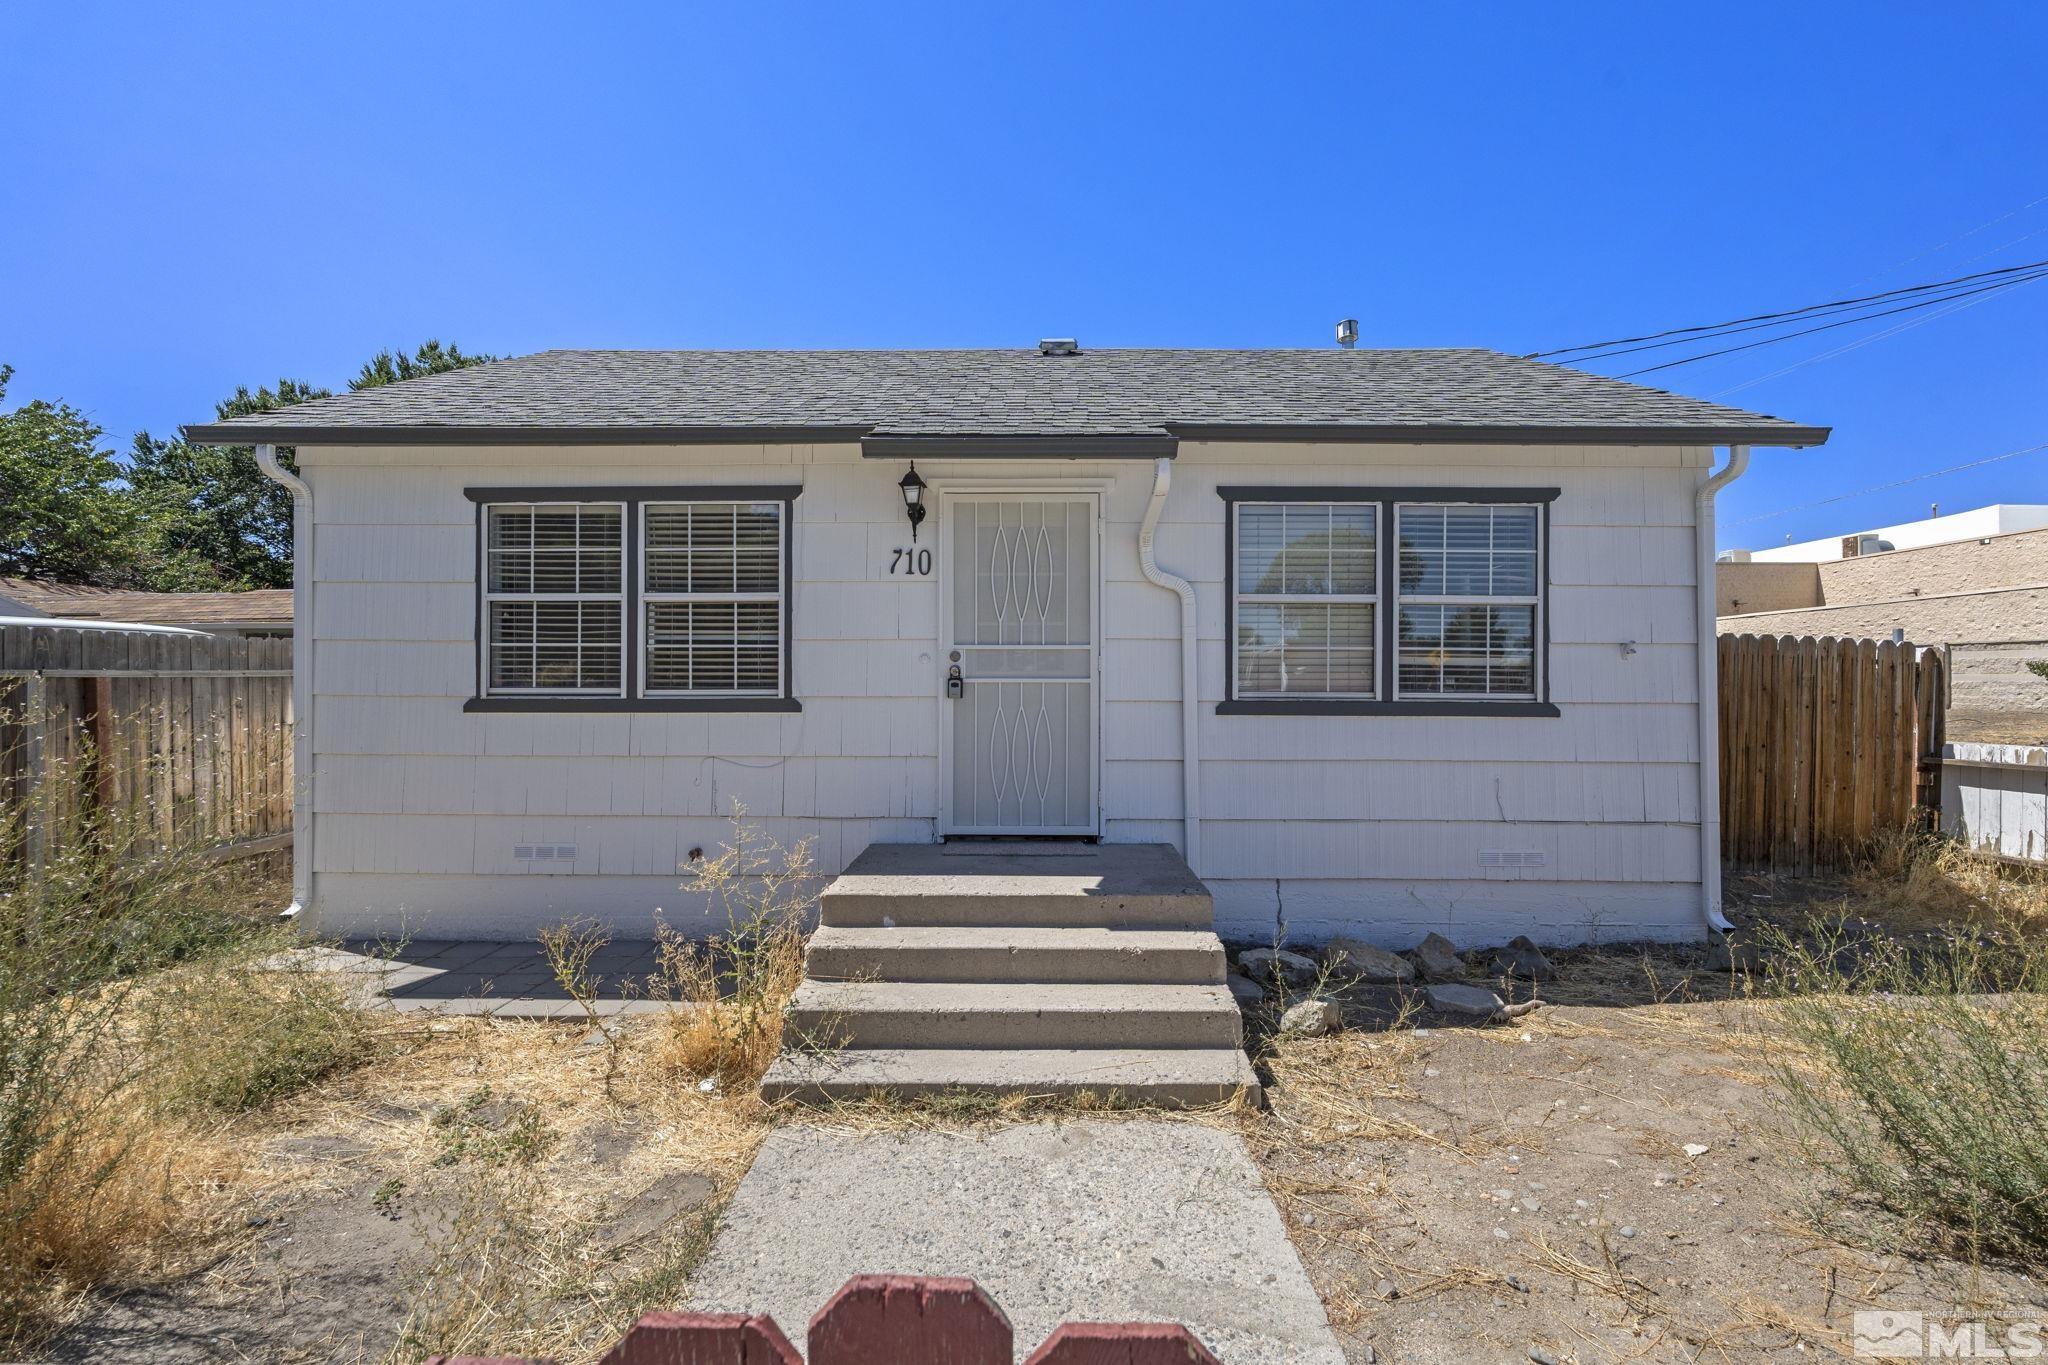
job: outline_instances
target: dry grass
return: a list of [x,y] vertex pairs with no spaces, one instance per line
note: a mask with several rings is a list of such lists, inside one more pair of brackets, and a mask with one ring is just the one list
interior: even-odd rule
[[787,848],[746,822],[744,809],[735,802],[732,839],[716,856],[693,864],[692,887],[706,898],[707,913],[729,928],[709,938],[692,938],[664,928],[660,940],[660,991],[684,1007],[672,1013],[659,1047],[660,1062],[674,1071],[731,1088],[755,1086],[784,1043],[786,1008],[802,979],[806,931],[816,905],[817,879],[808,839]]
[[[303,1116],[320,1131],[345,1133],[373,1149],[369,1160],[405,1200],[446,1210],[407,1283],[411,1311],[388,1361],[412,1362],[434,1353],[545,1355],[568,1360],[591,1359],[646,1308],[673,1305],[716,1228],[716,1215],[776,1120],[751,1089],[702,1091],[667,1064],[663,1022],[647,1021],[623,1031],[616,1059],[603,1046],[583,1044],[581,1031],[544,1023],[462,1020],[437,1023],[418,1047],[396,1063],[364,1074],[324,1112]],[[662,1176],[682,1172],[704,1175],[716,1192],[711,1201],[638,1243],[623,1247],[603,1235],[627,1200]],[[495,1130],[469,1118],[487,1103],[507,1115]],[[616,1067],[614,1089],[608,1097],[602,1079]],[[394,1124],[386,1116],[395,1109],[414,1115]]]
[[1955,842],[1917,833],[1898,833],[1876,841],[1867,859],[1850,877],[1851,895],[1845,907],[1858,916],[1907,931],[1940,931],[1963,927],[1985,930],[2011,930],[2032,934],[2048,931],[2048,874],[1972,853]]

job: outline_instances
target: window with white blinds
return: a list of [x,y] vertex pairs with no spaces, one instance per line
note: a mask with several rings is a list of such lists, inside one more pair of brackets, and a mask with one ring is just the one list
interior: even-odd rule
[[1378,506],[1370,503],[1245,503],[1235,505],[1235,668],[1236,696],[1369,698],[1375,695],[1375,638],[1377,617]]
[[1227,505],[1229,675],[1220,714],[1477,714],[1558,715],[1548,698],[1543,654],[1548,508],[1559,490],[1220,486]]
[[1537,637],[1540,606],[1540,508],[1531,504],[1401,504],[1397,506],[1398,576],[1396,696],[1430,698],[1531,700],[1537,696]]
[[625,576],[624,508],[622,504],[533,503],[492,505],[485,510],[484,583],[485,680],[489,694],[620,696],[623,687]]
[[786,504],[779,502],[694,502],[646,502],[641,508],[642,689],[646,696],[780,696],[783,690]]

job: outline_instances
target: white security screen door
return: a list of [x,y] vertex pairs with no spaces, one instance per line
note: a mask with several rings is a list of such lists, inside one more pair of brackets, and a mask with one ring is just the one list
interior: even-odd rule
[[945,510],[948,627],[947,669],[958,668],[959,686],[945,688],[948,735],[946,834],[1098,834],[1096,784],[1096,655],[1095,504],[1092,496],[1004,495],[950,497]]

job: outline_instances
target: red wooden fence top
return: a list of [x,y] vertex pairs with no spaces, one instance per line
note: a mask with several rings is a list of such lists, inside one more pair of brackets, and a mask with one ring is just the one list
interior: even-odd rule
[[[1001,1310],[971,1279],[945,1277],[855,1276],[813,1316],[809,1328],[809,1365],[1014,1365],[1012,1327]],[[719,1313],[649,1312],[602,1358],[601,1365],[801,1365],[800,1356],[768,1316]],[[1183,1325],[1070,1323],[1061,1326],[1031,1355],[1024,1365],[1221,1365],[1215,1356]],[[551,1365],[506,1357],[434,1356],[427,1365]]]
[[1070,1323],[1062,1325],[1026,1360],[1025,1365],[1221,1365],[1220,1361],[1186,1327],[1176,1324],[1128,1324]]
[[814,1315],[809,1328],[810,1365],[881,1365],[884,1360],[902,1365],[1014,1365],[1012,1329],[1005,1315],[971,1279],[945,1277],[855,1276]]

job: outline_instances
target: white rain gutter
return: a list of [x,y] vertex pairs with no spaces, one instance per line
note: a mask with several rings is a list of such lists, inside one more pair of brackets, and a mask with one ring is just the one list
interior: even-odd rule
[[1198,654],[1198,623],[1194,590],[1188,581],[1159,568],[1155,555],[1155,532],[1171,486],[1172,457],[1159,457],[1155,462],[1155,482],[1140,528],[1138,546],[1141,569],[1148,582],[1176,593],[1180,599],[1181,653],[1181,692],[1183,731],[1183,819],[1185,860],[1198,877],[1201,873],[1199,792],[1200,788],[1198,734],[1199,712]]
[[1716,493],[1742,475],[1748,466],[1750,450],[1748,446],[1730,446],[1727,463],[1701,483],[1696,495],[1697,678],[1699,810],[1702,906],[1705,922],[1712,931],[1726,932],[1734,927],[1722,912],[1720,788],[1717,691],[1718,653],[1714,501]]
[[314,844],[313,809],[312,700],[314,520],[312,490],[303,480],[278,464],[273,445],[261,444],[254,447],[256,460],[263,473],[289,491],[294,498],[293,561],[293,752],[294,774],[293,811],[293,901],[283,914],[295,920],[303,915],[308,929],[314,925],[313,868]]

